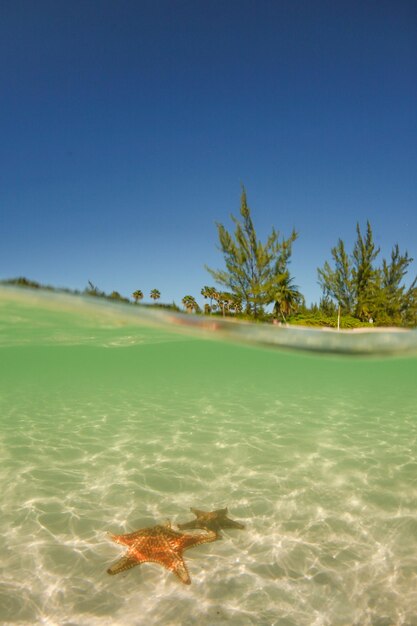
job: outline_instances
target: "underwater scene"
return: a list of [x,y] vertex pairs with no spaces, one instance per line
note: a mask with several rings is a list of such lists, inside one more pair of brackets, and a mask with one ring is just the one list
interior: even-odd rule
[[231,322],[193,315],[175,315],[142,306],[115,305],[90,298],[0,288],[0,482],[2,506],[0,520],[0,624],[93,625],[415,626],[417,622],[417,331],[348,333],[284,328]]

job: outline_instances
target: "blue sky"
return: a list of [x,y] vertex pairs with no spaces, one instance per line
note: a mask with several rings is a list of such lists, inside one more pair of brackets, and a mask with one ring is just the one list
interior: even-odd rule
[[[203,266],[223,267],[217,244],[216,221],[231,226],[230,213],[238,214],[241,182],[246,186],[248,201],[259,236],[264,239],[273,225],[285,236],[295,227],[300,235],[294,246],[291,270],[308,303],[320,299],[316,268],[322,265],[340,236],[351,246],[357,222],[371,221],[376,241],[387,258],[394,243],[417,259],[417,6],[414,0],[93,0],[2,0],[0,24],[0,279],[23,275],[42,282],[82,290],[90,280],[104,290],[130,295],[135,289],[160,289],[163,301],[179,303],[186,293],[200,298],[201,286],[213,283]],[[411,265],[410,276],[417,274],[417,260]]]

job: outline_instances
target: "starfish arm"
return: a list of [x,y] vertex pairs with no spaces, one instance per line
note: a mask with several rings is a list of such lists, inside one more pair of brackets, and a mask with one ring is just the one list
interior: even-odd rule
[[116,535],[112,533],[108,532],[108,535],[110,539],[116,543],[123,545],[129,545],[129,535]]
[[147,537],[152,536],[153,532],[152,533],[153,529],[145,528],[131,533],[120,535],[115,535],[109,532],[108,534],[111,539],[115,542],[120,544],[129,546],[137,541],[138,539]]
[[205,534],[191,535],[184,534],[181,542],[183,551],[185,550],[198,545],[215,541],[220,538],[217,532],[212,531],[207,531]]
[[244,525],[228,518],[224,519],[226,520],[222,520],[221,524],[222,528],[229,528],[244,529],[245,527]]
[[151,534],[152,529],[145,528],[134,532],[123,535],[121,536],[127,541],[133,541],[141,537],[146,537],[151,535],[152,533]]
[[187,523],[178,524],[178,528],[184,530],[191,529],[195,529],[200,528],[200,527],[197,520],[192,520],[194,521],[186,522]]
[[149,556],[146,560],[146,562],[153,563],[160,565],[169,571],[174,573],[184,584],[191,584],[191,580],[186,566],[183,559],[180,555],[174,554],[169,554],[165,556],[165,557],[161,555],[160,557],[156,556]]
[[137,559],[128,556],[124,556],[114,563],[107,571],[108,574],[113,575],[117,574],[132,568],[140,563]]
[[191,583],[191,579],[186,566],[183,560],[179,559],[174,569],[173,570],[174,574],[185,584],[190,585]]
[[230,528],[241,529],[246,528],[240,523],[227,517],[228,508],[219,509],[214,511],[208,512],[193,508],[191,508],[192,513],[196,516],[196,520],[179,525],[179,529],[190,529],[198,528],[218,532],[222,529]]
[[191,507],[190,510],[196,517],[198,517],[206,515],[207,513],[208,512],[204,511]]

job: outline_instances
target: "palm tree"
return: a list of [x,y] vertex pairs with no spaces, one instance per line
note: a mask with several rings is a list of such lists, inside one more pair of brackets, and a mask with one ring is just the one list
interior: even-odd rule
[[198,306],[196,301],[194,297],[190,295],[186,295],[182,300],[182,302],[187,312],[188,313],[192,313],[192,312],[197,310]]
[[212,297],[216,302],[218,304],[213,306],[213,310],[215,310],[215,308],[221,309],[223,312],[223,316],[224,314],[224,306],[222,297],[222,293],[214,289],[213,294],[212,292]]
[[292,312],[297,310],[298,306],[303,302],[303,295],[299,292],[298,287],[292,284],[293,279],[289,277],[289,273],[285,273],[282,278],[275,292],[274,299],[275,302],[274,307],[274,317],[280,316],[286,323],[286,317]]
[[212,302],[213,298],[215,298],[216,291],[215,287],[204,286],[202,290],[201,289],[201,294],[205,299],[209,298],[210,300],[210,311],[212,310],[213,306],[212,307]]
[[224,305],[224,311],[228,313],[230,313],[234,306],[234,303],[235,299],[234,295],[228,292],[223,292],[222,297],[223,297]]
[[227,316],[226,315],[226,312],[230,312],[230,307],[232,306],[233,302],[233,295],[227,292],[215,292],[214,296],[216,300],[218,303],[219,308],[221,308],[223,317]]
[[155,301],[159,299],[161,296],[160,291],[156,289],[152,289],[150,293],[150,297]]
[[242,301],[240,298],[234,297],[232,306],[236,315],[240,313],[242,313]]
[[133,292],[132,297],[134,298],[136,305],[140,299],[141,300],[142,300],[144,296],[143,297],[143,292],[140,290],[135,290],[137,291]]

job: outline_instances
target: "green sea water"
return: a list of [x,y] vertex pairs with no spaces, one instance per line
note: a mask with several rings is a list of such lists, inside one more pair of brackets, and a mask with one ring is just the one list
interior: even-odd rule
[[[379,355],[391,336],[352,338],[369,356],[339,354],[333,346],[334,334],[314,334],[315,348],[307,351],[310,335],[301,333],[296,338],[278,329],[288,349],[258,344],[244,327],[237,342],[211,328],[187,328],[185,318],[141,316],[137,307],[100,305],[77,298],[3,289],[0,293],[0,480],[2,506],[0,520],[0,624],[105,625],[415,626],[417,622],[417,365],[415,332],[402,334],[396,355]],[[193,583],[185,587],[171,572],[148,562],[117,576],[108,576],[106,569],[123,554],[123,548],[108,540],[107,531],[120,534],[170,521],[174,525],[191,519],[190,506],[209,511],[228,506],[229,516],[245,525],[245,530],[225,530],[221,540],[194,548],[183,554]]]

